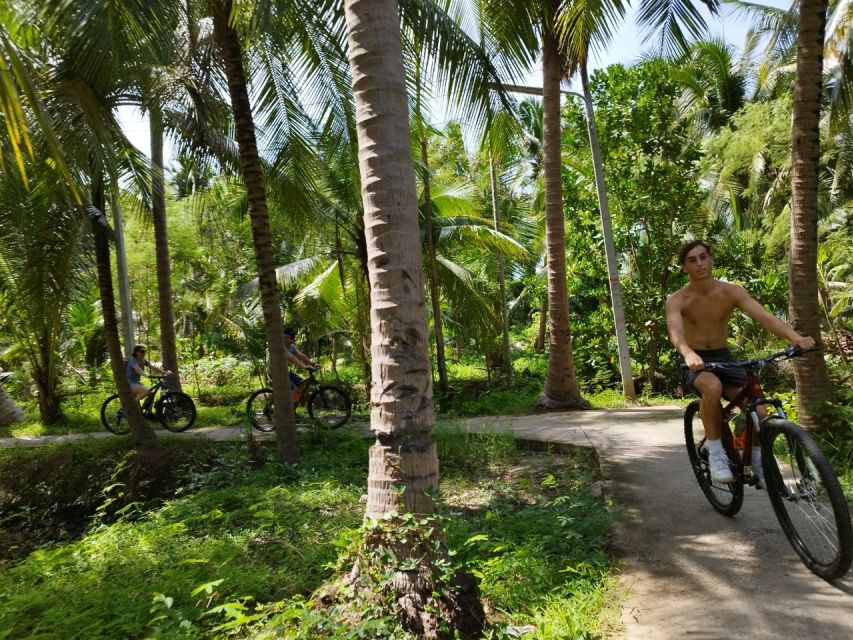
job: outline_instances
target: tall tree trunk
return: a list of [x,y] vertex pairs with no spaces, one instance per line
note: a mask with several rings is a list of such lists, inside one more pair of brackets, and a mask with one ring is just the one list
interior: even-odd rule
[[[506,383],[510,385],[512,376],[512,363],[509,340],[509,326],[505,284],[504,263],[504,256],[499,254],[497,258],[497,273],[501,322],[503,369]],[[489,155],[491,201],[494,227],[496,232],[501,233],[497,172],[495,160],[491,149]]]
[[438,488],[438,462],[431,434],[434,424],[425,301],[419,243],[417,201],[414,168],[412,161],[397,7],[394,0],[345,0],[350,63],[355,101],[370,291],[372,385],[371,390],[371,428],[378,440],[372,448],[366,517],[377,518],[400,509],[401,492],[405,512],[432,513],[434,506],[429,493]]
[[[349,60],[354,96],[371,299],[372,357],[371,428],[377,439],[370,452],[366,517],[384,520],[390,531],[401,533],[396,521],[398,513],[430,514],[435,509],[432,497],[438,488],[438,462],[436,448],[431,436],[434,424],[427,323],[418,222],[417,197],[410,136],[398,10],[395,0],[345,0]],[[429,553],[408,535],[403,542],[390,542],[396,557],[392,582],[397,595],[396,606],[404,627],[419,637],[426,637],[424,625],[444,620],[451,635],[474,617],[435,595],[446,587],[435,582],[435,560],[442,555],[440,530],[415,529],[417,536],[437,543]],[[472,584],[466,592],[476,605],[480,606]],[[409,559],[416,567],[405,570],[397,568]],[[377,542],[385,546],[393,537]],[[367,540],[368,547],[378,543]]]
[[581,395],[572,358],[569,305],[566,270],[565,227],[562,197],[561,178],[560,86],[562,66],[562,59],[555,35],[549,28],[545,28],[543,39],[543,141],[546,230],[546,245],[550,335],[549,363],[543,395],[538,399],[541,405],[548,409],[579,408],[589,406]]
[[114,380],[128,423],[132,444],[138,449],[155,438],[155,434],[146,421],[127,380],[125,359],[122,352],[119,338],[112,279],[107,218],[104,213],[105,203],[103,180],[97,176],[93,177],[92,204],[89,213],[94,239],[95,256],[102,312],[104,334]]
[[[801,0],[792,122],[792,193],[789,280],[789,306],[791,322],[800,334],[812,336],[821,346],[820,318],[818,296],[817,259],[819,124],[822,87],[822,66],[827,6],[827,0]],[[814,403],[832,398],[832,386],[821,352],[813,352],[803,358],[794,360],[795,377],[798,394],[798,407],[799,419],[805,426],[816,426],[808,407]]]
[[181,386],[178,371],[178,363],[172,299],[171,269],[168,240],[168,234],[164,176],[162,112],[155,106],[149,110],[151,157],[152,210],[158,291],[161,351],[163,368],[176,374],[164,381],[172,390],[180,390]]
[[129,278],[122,212],[120,202],[120,191],[117,181],[113,181],[111,190],[113,197],[113,225],[116,236],[116,256],[123,339],[125,357],[130,358],[134,343],[134,323],[133,319]]
[[214,12],[214,34],[222,53],[229,89],[239,151],[240,164],[247,194],[260,293],[270,359],[270,374],[275,410],[274,417],[278,458],[283,461],[297,462],[300,457],[293,406],[288,377],[287,358],[282,335],[283,324],[272,250],[272,241],[266,200],[262,165],[258,154],[254,125],[243,64],[242,47],[236,31],[230,23],[232,0],[221,0]]
[[619,275],[619,267],[617,262],[601,151],[589,83],[586,62],[584,61],[580,68],[583,91],[583,97],[587,116],[588,134],[592,157],[604,242],[617,346],[619,364],[624,396],[631,401],[636,399],[625,321],[625,317]]
[[448,388],[448,381],[443,333],[436,255],[432,227],[432,206],[430,188],[430,178],[426,138],[421,138],[420,142],[421,152],[421,157],[424,167],[423,185],[424,189],[424,232],[428,258],[430,294],[436,347],[436,362],[439,378],[439,387],[442,393],[446,395]]

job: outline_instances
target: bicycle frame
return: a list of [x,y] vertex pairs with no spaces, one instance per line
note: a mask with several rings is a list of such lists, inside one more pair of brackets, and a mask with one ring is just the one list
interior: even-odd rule
[[[745,362],[739,365],[747,371],[747,380],[746,384],[736,397],[725,404],[722,410],[722,427],[732,433],[729,424],[736,408],[746,409],[746,414],[749,419],[746,424],[743,454],[740,460],[734,460],[742,475],[743,468],[750,465],[752,450],[755,445],[754,437],[756,431],[761,434],[761,424],[771,417],[777,417],[786,421],[787,417],[784,411],[782,401],[765,396],[759,380],[759,373],[768,363],[782,357],[788,357],[800,353],[791,349],[787,349],[770,356]],[[705,369],[709,371],[730,368],[729,363],[707,363]],[[775,410],[775,416],[769,412],[763,419],[759,418],[758,409],[763,406],[772,406]]]
[[151,412],[154,402],[158,393],[162,386],[162,379],[158,379],[158,380],[152,387],[149,392],[145,397],[142,403],[141,407],[144,412]]

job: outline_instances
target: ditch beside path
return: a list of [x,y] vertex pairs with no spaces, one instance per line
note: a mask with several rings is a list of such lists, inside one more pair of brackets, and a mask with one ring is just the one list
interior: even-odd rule
[[[731,519],[717,514],[707,503],[692,474],[683,442],[682,409],[671,407],[640,407],[623,409],[552,413],[524,416],[472,418],[451,422],[472,431],[511,431],[516,438],[593,447],[598,451],[609,494],[618,510],[615,543],[623,560],[621,584],[627,593],[622,611],[623,630],[611,637],[633,640],[664,640],[741,638],[751,640],[850,640],[853,636],[853,571],[833,585],[814,576],[803,566],[780,530],[765,493],[748,488],[741,513]],[[89,437],[113,437],[105,433],[0,439],[0,447],[34,446]],[[190,430],[187,435],[222,440],[246,438],[242,427]]]

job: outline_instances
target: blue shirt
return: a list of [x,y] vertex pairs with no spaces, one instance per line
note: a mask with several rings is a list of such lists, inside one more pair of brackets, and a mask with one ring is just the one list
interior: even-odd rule
[[146,365],[150,365],[150,362],[144,359],[140,361],[135,357],[132,356],[128,361],[126,368],[126,375],[129,383],[134,384],[141,384],[140,374],[134,368],[137,364],[144,371]]

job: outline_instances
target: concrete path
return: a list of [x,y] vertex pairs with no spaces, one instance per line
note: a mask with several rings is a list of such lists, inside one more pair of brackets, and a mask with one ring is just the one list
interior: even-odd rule
[[[634,640],[717,640],[728,638],[755,640],[853,640],[853,571],[835,585],[824,582],[805,569],[780,530],[765,493],[748,488],[741,513],[730,519],[716,513],[707,503],[692,474],[683,442],[681,409],[669,407],[555,413],[529,416],[467,419],[449,423],[474,431],[490,430],[511,431],[519,438],[594,447],[599,453],[609,493],[617,507],[616,547],[624,558],[621,583],[626,593],[622,614],[623,630],[610,637]],[[0,439],[0,446],[39,446],[51,441],[113,436],[105,433],[21,439]],[[226,440],[246,438],[240,427],[190,430],[187,435]]]
[[805,568],[782,533],[765,492],[748,488],[741,513],[730,519],[711,509],[694,478],[685,450],[681,408],[652,407],[617,410],[575,412],[532,416],[471,419],[462,422],[470,430],[512,430],[516,437],[596,447],[617,511],[616,544],[624,559],[621,584],[628,592],[622,612],[623,637],[633,640],[662,640],[743,638],[750,640],[853,640],[853,570],[834,585],[819,579]]

